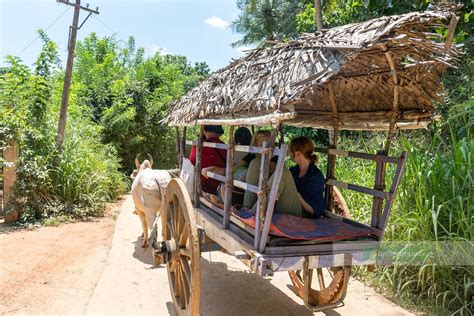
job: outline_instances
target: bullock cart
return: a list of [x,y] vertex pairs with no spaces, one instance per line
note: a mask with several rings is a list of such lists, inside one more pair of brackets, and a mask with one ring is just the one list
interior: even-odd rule
[[[178,315],[198,314],[200,309],[200,255],[209,245],[215,244],[240,260],[253,272],[262,278],[278,272],[287,272],[296,291],[309,309],[322,310],[340,306],[345,296],[352,266],[372,266],[386,263],[378,254],[407,158],[407,152],[388,155],[396,130],[424,128],[435,116],[435,101],[442,101],[440,77],[456,54],[456,49],[451,45],[457,17],[450,11],[428,11],[378,19],[335,28],[312,34],[303,34],[296,41],[265,44],[213,74],[186,95],[171,104],[166,123],[176,128],[180,167],[188,143],[196,146],[197,156],[194,170],[195,190],[191,197],[180,177],[172,179],[166,190],[162,216],[162,239],[153,234],[151,242],[156,255],[161,256],[166,264],[173,301]],[[283,143],[283,125],[327,129],[330,140],[328,148],[316,148],[317,152],[327,156],[325,187],[326,210],[322,219],[298,219],[288,225],[297,227],[309,220],[317,233],[311,238],[294,238],[276,219],[274,208],[288,146]],[[200,179],[203,146],[227,150],[226,176],[208,172],[207,176],[225,184],[224,203],[220,204],[207,199],[201,192]],[[338,196],[335,186],[371,196],[370,222],[362,223],[336,214],[334,210]],[[340,130],[387,131],[387,139],[376,153],[353,152],[337,148]],[[336,156],[340,159],[358,159],[372,161],[375,165],[374,185],[369,187],[348,183],[346,179],[335,179]],[[261,165],[258,186],[233,179],[234,152],[261,154]],[[241,125],[272,128],[271,139],[260,147],[235,145],[233,137],[234,128]],[[233,187],[256,193],[258,197],[256,213],[249,218],[239,215],[231,203]],[[203,125],[222,125],[229,130],[229,144],[208,143],[202,140]],[[200,126],[201,137],[194,141],[186,142],[188,126]],[[278,156],[273,184],[269,187],[269,163],[273,156]],[[442,37],[433,32],[434,27],[448,29],[447,36]],[[387,165],[395,165],[393,174],[387,172]]]

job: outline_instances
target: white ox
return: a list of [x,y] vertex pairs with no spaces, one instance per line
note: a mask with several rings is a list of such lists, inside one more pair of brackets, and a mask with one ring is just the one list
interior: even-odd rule
[[155,222],[156,217],[160,215],[162,201],[164,197],[164,191],[172,177],[168,171],[152,169],[153,161],[152,157],[149,154],[150,160],[145,160],[140,164],[137,156],[135,159],[135,164],[137,168],[137,173],[133,172],[132,179],[135,175],[131,190],[132,196],[135,206],[135,210],[141,221],[143,230],[143,240],[142,247],[145,248],[148,246],[148,229],[152,229]]

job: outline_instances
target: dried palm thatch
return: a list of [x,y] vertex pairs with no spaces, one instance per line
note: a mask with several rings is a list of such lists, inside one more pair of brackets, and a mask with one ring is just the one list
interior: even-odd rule
[[[187,94],[171,104],[166,123],[176,126],[200,124],[265,124],[283,122],[289,125],[334,129],[371,130],[419,128],[424,127],[432,120],[436,101],[442,102],[443,90],[440,77],[457,53],[456,47],[452,47],[452,36],[457,20],[453,12],[445,11],[425,11],[396,16],[383,17],[365,22],[347,25],[312,34],[303,34],[296,40],[289,42],[268,43],[264,46],[251,51],[243,58],[236,60],[226,67],[216,72]],[[448,38],[445,43],[442,36],[432,32],[435,27],[449,26]]]

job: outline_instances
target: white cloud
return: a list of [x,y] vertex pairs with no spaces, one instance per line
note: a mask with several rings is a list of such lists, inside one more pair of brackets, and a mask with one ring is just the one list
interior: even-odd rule
[[165,48],[161,47],[160,46],[156,44],[152,44],[150,48],[149,49],[149,54],[152,55],[156,55],[154,54],[159,53],[161,55],[167,55],[171,53]]
[[223,29],[229,26],[229,22],[225,21],[218,17],[214,16],[210,17],[212,18],[207,18],[205,21],[205,23],[210,25],[213,27],[219,28]]

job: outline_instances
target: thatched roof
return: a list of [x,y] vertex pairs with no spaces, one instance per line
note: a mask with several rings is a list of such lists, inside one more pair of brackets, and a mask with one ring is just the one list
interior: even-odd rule
[[166,122],[172,125],[217,124],[266,124],[284,120],[284,124],[332,129],[335,124],[341,129],[363,129],[367,130],[388,129],[391,118],[396,120],[395,128],[415,128],[424,127],[431,121],[435,107],[434,101],[442,102],[443,88],[439,77],[456,55],[456,51],[450,43],[444,43],[440,35],[433,33],[433,27],[447,27],[454,13],[446,11],[425,11],[396,16],[383,17],[365,22],[341,26],[313,34],[303,34],[295,41],[269,44],[251,51],[244,57],[217,71],[187,94],[171,104]]

